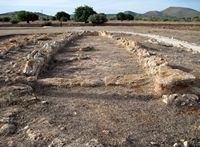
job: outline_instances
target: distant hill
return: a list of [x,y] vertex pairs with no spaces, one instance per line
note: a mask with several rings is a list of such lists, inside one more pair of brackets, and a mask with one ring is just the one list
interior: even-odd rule
[[126,11],[123,13],[128,14],[135,16],[141,15],[141,14],[134,12],[130,11]]
[[183,17],[192,17],[199,16],[200,18],[200,12],[193,9],[188,8],[176,7],[170,7],[166,9],[162,11],[161,11],[163,15],[174,17],[180,17],[178,18]]
[[167,18],[176,18],[191,17],[199,16],[200,18],[200,12],[193,9],[180,7],[170,7],[162,11],[149,11],[143,14],[139,14],[131,11],[127,11],[123,12],[126,13],[130,14],[134,16],[138,16],[151,17]]
[[[21,11],[13,11],[15,12],[11,12],[0,14],[0,17],[11,17],[12,18],[16,16],[16,14],[20,12]],[[38,12],[34,12],[41,18],[47,18],[52,16],[48,15]]]
[[151,16],[158,17],[164,17],[164,14],[162,12],[158,11],[150,11],[145,13],[142,15],[149,17],[153,17]]
[[[143,14],[141,14],[131,11],[125,11],[124,13],[133,15],[134,16],[142,16],[146,18],[154,17],[165,18],[175,18],[192,17],[199,16],[200,18],[200,12],[196,10],[190,8],[176,7],[170,7],[162,11],[150,11]],[[11,12],[0,14],[0,17],[15,17],[15,16],[19,11],[14,11],[16,12]],[[48,18],[52,16],[48,15],[38,12],[34,12],[39,15],[40,18]],[[107,17],[110,18],[114,18],[116,14],[107,14]],[[72,17],[74,16],[72,15],[71,15]]]

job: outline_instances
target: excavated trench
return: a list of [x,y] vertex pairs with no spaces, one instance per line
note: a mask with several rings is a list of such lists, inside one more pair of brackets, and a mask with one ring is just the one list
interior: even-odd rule
[[186,140],[198,145],[199,129],[199,113],[196,109],[182,110],[171,107],[167,107],[155,91],[155,79],[154,75],[148,73],[148,69],[145,69],[136,55],[129,52],[125,49],[124,45],[109,38],[101,36],[96,33],[87,32],[72,40],[59,50],[53,57],[45,68],[38,76],[34,86],[34,94],[35,99],[31,99],[28,104],[23,105],[19,112],[14,116],[17,129],[16,133],[3,140],[6,141],[15,140],[11,143],[20,146],[43,146],[92,147],[96,146],[103,147],[109,147],[160,146],[171,146],[175,143],[181,140]]

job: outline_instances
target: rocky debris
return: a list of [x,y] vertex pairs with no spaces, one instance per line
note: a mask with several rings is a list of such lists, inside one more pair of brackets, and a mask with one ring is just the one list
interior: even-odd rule
[[38,36],[37,41],[44,41],[51,40],[53,39],[48,36],[48,35],[44,35],[39,37]]
[[8,91],[11,91],[14,95],[14,93],[22,95],[25,94],[30,94],[33,90],[31,86],[23,84],[19,84],[21,85],[14,85],[6,88],[8,88]]
[[23,84],[16,84],[18,85],[14,85],[1,88],[0,91],[1,96],[5,95],[16,96],[21,96],[27,94],[31,94],[33,90],[31,86]]
[[129,85],[134,86],[138,84],[139,83],[143,83],[143,82],[145,79],[146,78],[142,76],[137,74],[127,74],[129,75],[115,76],[106,76],[103,80],[106,86],[124,86]]
[[45,86],[50,86],[67,87],[74,87],[78,86],[87,87],[95,87],[104,85],[104,82],[100,79],[87,79],[83,77],[84,78],[80,77],[78,77],[73,79],[57,78],[52,78],[40,79],[38,80],[38,84]]
[[196,95],[200,96],[200,88],[198,87],[191,87],[190,90],[190,92]]
[[162,66],[164,67],[160,67],[157,76],[156,74],[155,83],[155,91],[159,93],[165,93],[174,92],[182,89],[183,88],[187,89],[188,88],[193,84],[196,78],[192,74],[188,73],[185,72],[178,69],[173,69],[167,66]]
[[55,138],[49,145],[48,147],[64,147],[66,145],[65,142],[58,138]]
[[95,80],[89,79],[87,79],[85,80],[79,84],[83,87],[94,87],[101,86],[105,85],[103,81],[100,79],[93,79]]
[[80,86],[80,80],[78,79],[73,79],[57,78],[47,78],[43,79],[40,79],[36,82],[39,82],[37,83],[43,86],[52,86],[65,87],[69,87]]
[[30,53],[27,57],[27,61],[23,70],[23,73],[28,76],[35,76],[37,77],[40,72],[41,68],[48,63],[51,59],[53,55],[55,55],[56,52],[63,47],[68,43],[76,38],[81,35],[82,35],[82,33],[78,33],[72,34],[72,33],[67,36],[63,35],[65,36],[60,40],[62,41],[55,41],[48,43],[47,43],[39,50],[35,50]]
[[34,130],[28,129],[27,128],[26,133],[27,135],[32,144],[38,143],[38,144],[43,142],[43,137],[41,133],[33,131]]
[[110,86],[115,85],[116,81],[118,77],[119,76],[106,76],[103,80],[106,86]]
[[105,147],[96,139],[91,139],[87,144],[86,142],[86,147]]
[[184,95],[178,94],[172,94],[170,95],[163,95],[162,98],[163,100],[162,101],[169,106],[186,107],[191,107],[200,108],[199,97],[197,95],[191,94],[182,94]]
[[90,46],[85,46],[87,47],[83,47],[78,50],[80,51],[93,51],[94,49],[94,48]]
[[54,57],[54,59],[55,61],[63,63],[64,61],[64,63],[69,62],[74,62],[80,60],[87,60],[91,58],[88,56],[80,55],[76,55],[78,56],[72,57],[61,58],[58,56]]
[[182,147],[181,143],[176,143],[172,146],[175,147]]
[[165,42],[160,42],[155,39],[151,38],[153,39],[148,39],[148,41],[149,43],[163,46],[168,47],[173,47],[173,45]]
[[199,146],[199,143],[195,142],[191,143],[193,142],[183,140],[179,140],[181,141],[176,143],[172,146],[175,147],[194,147]]
[[181,86],[185,87],[189,87],[193,84],[196,79],[192,74],[188,73],[185,72],[178,69],[174,69],[169,66],[167,61],[159,56],[150,54],[141,44],[133,41],[129,41],[128,39],[124,38],[117,38],[115,34],[113,33],[109,33],[104,31],[99,33],[102,36],[104,36],[115,40],[126,48],[132,53],[139,57],[138,58],[138,59],[141,64],[146,70],[147,74],[152,75],[155,79],[155,91],[159,94],[169,93],[175,91],[179,90]]
[[36,77],[39,73],[41,68],[45,61],[44,55],[43,55],[38,51],[34,50],[32,53],[27,56],[28,61],[27,61],[23,70],[23,73],[27,75],[32,76],[36,75]]
[[2,125],[0,129],[0,135],[6,136],[9,135],[14,134],[16,131],[16,126],[13,124],[5,123],[7,124]]
[[32,40],[28,38],[30,38],[30,36],[26,37],[20,37],[22,36],[18,37],[15,39],[10,39],[6,42],[4,42],[0,43],[0,46],[3,46],[4,48],[5,49],[0,49],[1,53],[1,55],[5,55],[11,51],[18,50],[31,43],[32,43]]

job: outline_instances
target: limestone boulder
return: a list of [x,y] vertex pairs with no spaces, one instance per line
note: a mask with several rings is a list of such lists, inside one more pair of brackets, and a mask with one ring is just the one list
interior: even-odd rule
[[195,76],[189,73],[187,73],[178,69],[172,69],[171,67],[167,66],[160,66],[158,70],[158,74],[156,75],[155,82],[155,91],[158,92],[164,92],[164,93],[168,91],[168,92],[172,91],[171,92],[179,90],[179,88],[186,88],[191,86],[195,80],[196,79]]
[[169,95],[163,95],[162,97],[162,101],[167,105],[172,106],[172,105],[174,106],[181,107],[185,106],[184,107],[188,106],[186,107],[198,107],[199,105],[199,97],[197,95],[191,94],[173,94]]

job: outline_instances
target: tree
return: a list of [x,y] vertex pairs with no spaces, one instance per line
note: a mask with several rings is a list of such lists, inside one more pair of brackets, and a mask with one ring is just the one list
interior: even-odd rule
[[74,20],[78,22],[83,22],[88,23],[88,18],[92,15],[97,13],[92,9],[94,8],[87,6],[81,6],[75,9],[75,11]]
[[90,16],[88,20],[94,24],[98,24],[96,25],[102,24],[108,21],[106,15],[102,13],[98,14],[94,14]]
[[17,14],[16,18],[20,21],[26,21],[28,24],[30,21],[34,21],[39,19],[39,16],[36,14],[31,12],[25,11],[21,11],[18,13]]
[[3,22],[8,22],[12,19],[9,17],[4,17],[2,18]]
[[55,16],[57,20],[61,21],[65,21],[70,20],[70,15],[67,13],[63,11],[59,12],[57,12],[57,14]]
[[130,14],[126,14],[126,20],[134,20],[134,16]]
[[10,20],[11,24],[18,24],[19,22],[20,21],[15,18],[14,18]]
[[116,14],[117,20],[121,20],[122,21],[127,19],[127,17],[125,13],[120,12],[119,14],[118,12],[117,16]]
[[50,19],[50,20],[55,21],[57,18],[54,16],[53,15]]
[[28,12],[31,14],[29,14],[31,18],[31,20],[32,22],[38,20],[39,18],[40,17],[36,14],[31,12]]

